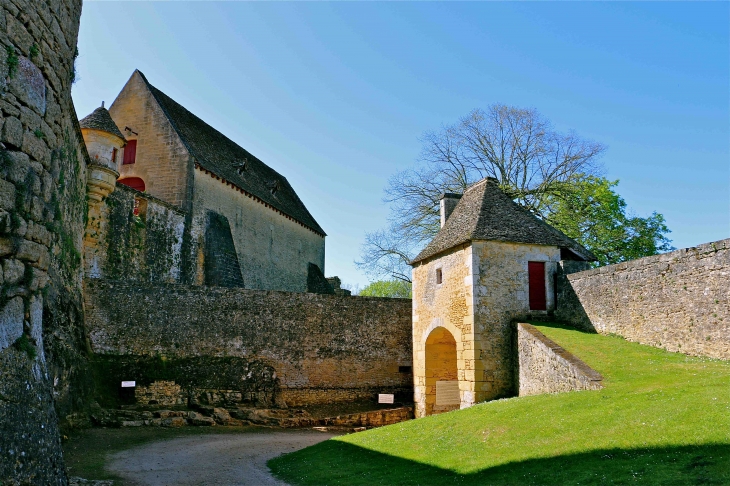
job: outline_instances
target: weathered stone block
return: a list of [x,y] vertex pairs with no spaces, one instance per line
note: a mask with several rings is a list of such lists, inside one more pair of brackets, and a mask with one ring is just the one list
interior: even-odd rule
[[20,109],[21,112],[20,117],[21,122],[28,130],[33,131],[36,129],[40,129],[42,121],[41,116],[31,109],[25,106],[21,106]]
[[49,278],[48,273],[44,271],[37,268],[32,268],[31,276],[28,285],[30,290],[33,291],[44,289],[49,282]]
[[0,141],[1,141],[12,148],[20,148],[23,141],[23,127],[21,121],[17,118],[13,116],[5,118],[1,134],[0,135]]
[[24,239],[19,242],[17,249],[16,258],[34,263],[42,263],[41,268],[47,271],[49,259],[49,253],[47,248],[43,245]]
[[12,183],[2,179],[0,179],[0,208],[11,211],[15,209],[16,197],[16,188]]
[[35,160],[41,163],[45,169],[49,169],[50,165],[50,152],[44,140],[33,131],[28,130],[24,132],[21,149]]
[[16,284],[22,281],[25,271],[25,265],[18,260],[14,259],[6,259],[3,263],[3,271],[4,279],[7,284]]
[[12,238],[4,237],[0,239],[0,256],[6,256],[13,253],[15,250],[15,242]]
[[45,114],[46,106],[46,96],[45,81],[42,73],[38,67],[26,57],[20,56],[16,73],[10,80],[8,88],[18,99],[41,115]]
[[24,307],[22,298],[16,297],[7,303],[0,313],[0,351],[13,344],[23,333]]
[[160,425],[163,427],[178,427],[185,426],[188,424],[186,419],[182,417],[170,417],[168,418],[161,419]]
[[189,412],[188,419],[189,424],[195,426],[213,426],[217,424],[213,418],[204,416],[196,412]]

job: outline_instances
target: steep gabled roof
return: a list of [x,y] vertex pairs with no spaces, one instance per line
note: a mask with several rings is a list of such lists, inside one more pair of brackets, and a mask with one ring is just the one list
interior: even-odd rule
[[583,259],[589,261],[596,260],[595,256],[581,245],[530,213],[510,199],[499,187],[496,180],[486,178],[468,187],[444,225],[436,236],[410,264],[414,264],[464,243],[475,240],[487,240],[555,246],[568,249]]
[[115,123],[107,109],[102,106],[93,111],[92,113],[79,121],[80,128],[93,129],[110,133],[125,141],[127,141]]
[[148,87],[153,96],[188,150],[202,168],[241,189],[321,235],[327,235],[306,208],[284,176],[274,170],[224,135],[193,114],[181,105],[149,83],[141,72],[137,71]]

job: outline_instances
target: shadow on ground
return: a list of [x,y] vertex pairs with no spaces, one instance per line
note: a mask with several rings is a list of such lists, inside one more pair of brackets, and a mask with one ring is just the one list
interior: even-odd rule
[[730,485],[730,444],[635,449],[610,449],[572,455],[528,460],[498,466],[467,474],[457,474],[449,470],[384,454],[335,440],[330,440],[303,450],[273,459],[267,463],[277,477],[293,485],[548,485],[597,485],[601,484],[626,485],[636,484],[649,485]]

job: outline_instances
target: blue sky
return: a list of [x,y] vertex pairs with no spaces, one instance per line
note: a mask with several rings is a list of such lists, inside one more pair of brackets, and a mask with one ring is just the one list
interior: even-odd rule
[[78,80],[72,94],[80,118],[106,100],[108,107],[136,67],[142,71],[151,83],[287,177],[305,204],[327,233],[326,275],[339,275],[345,283],[365,286],[369,279],[355,267],[365,233],[384,227],[389,213],[382,194],[390,175],[416,164],[423,133],[453,123],[473,109],[499,103],[537,109],[560,130],[571,130],[609,146],[602,160],[608,178],[621,180],[617,189],[635,213],[644,217],[654,211],[664,214],[675,246],[681,248],[730,237],[730,2],[465,2],[311,2],[84,2],[79,41]]

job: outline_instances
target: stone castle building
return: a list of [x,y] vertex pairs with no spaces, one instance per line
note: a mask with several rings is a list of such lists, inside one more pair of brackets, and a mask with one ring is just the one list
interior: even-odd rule
[[[90,214],[86,237],[86,272],[93,277],[130,278],[146,273],[147,279],[191,284],[302,292],[315,290],[318,285],[329,291],[323,278],[326,234],[304,205],[286,178],[150,84],[140,71],[135,71],[108,110],[102,106],[79,122],[95,169],[89,173]],[[110,199],[111,206],[134,204],[132,211],[138,219],[126,221],[114,217],[114,210],[103,201],[117,186],[127,197],[117,195]],[[119,248],[119,241],[124,239],[125,227],[136,223],[145,236],[128,235],[126,248]],[[145,249],[133,255],[140,245]]]
[[462,194],[444,194],[441,201],[441,230],[413,261],[413,337],[416,416],[423,416],[470,406],[478,402],[514,394],[513,320],[529,316],[547,318],[556,306],[556,276],[560,260],[592,261],[596,258],[585,248],[520,207],[499,189],[496,179],[486,178],[472,185]]
[[[120,380],[139,380],[142,400],[166,386],[173,402],[207,397],[208,405],[234,406],[283,400],[293,404],[376,397],[379,392],[408,396],[414,383],[419,416],[515,393],[516,359],[521,338],[509,319],[548,314],[574,326],[688,354],[730,360],[730,239],[586,271],[572,272],[592,255],[518,208],[490,181],[480,181],[460,196],[445,196],[442,231],[414,262],[413,324],[410,301],[305,293],[301,290],[333,289],[322,277],[325,235],[283,177],[160,92],[136,71],[110,110],[98,109],[80,127],[71,97],[82,0],[11,0],[0,2],[0,224],[0,484],[68,484],[60,440],[62,428],[94,422],[93,405],[120,399]],[[546,381],[537,374],[530,383]]]

